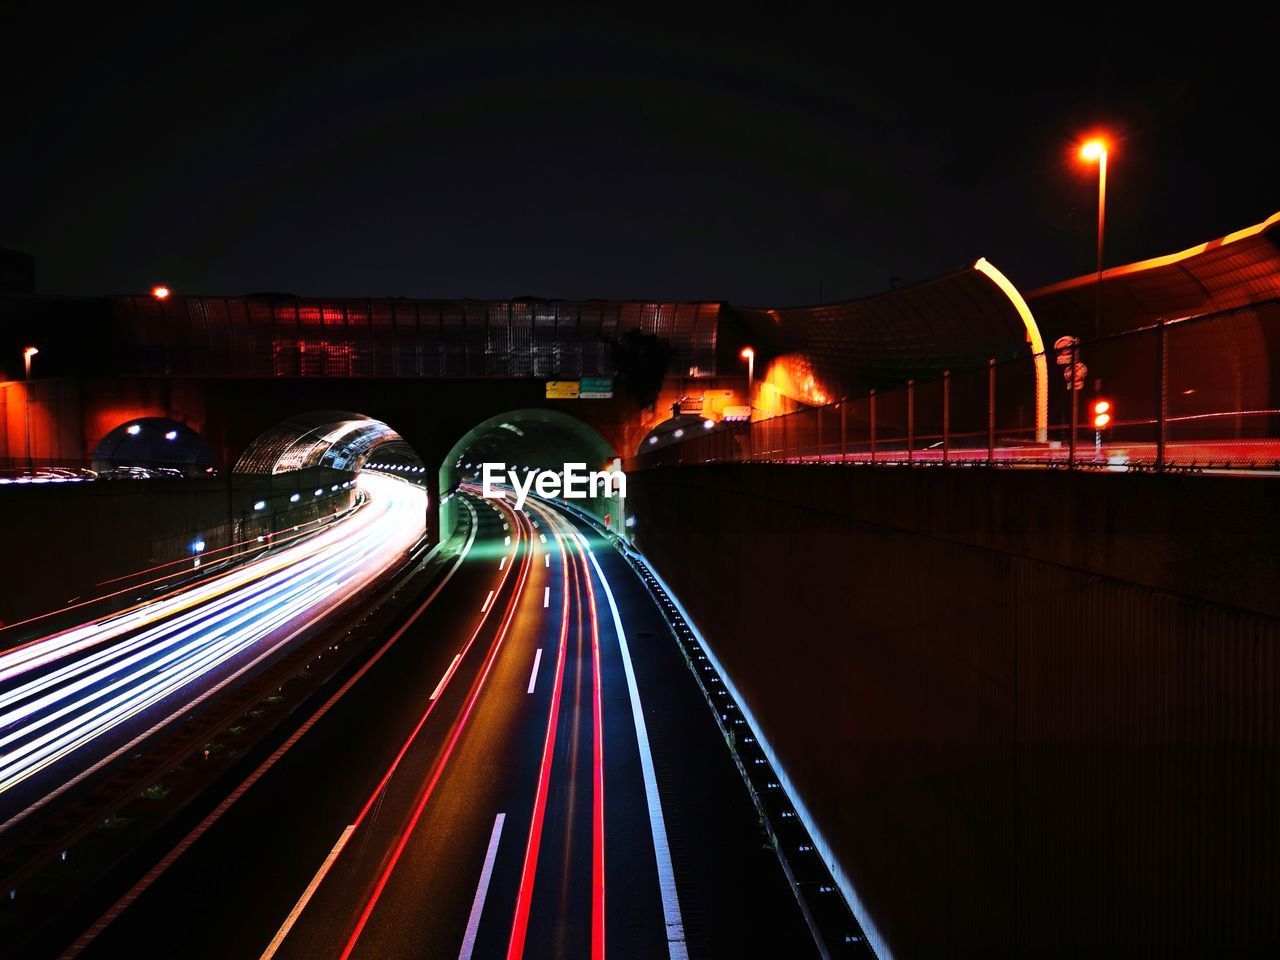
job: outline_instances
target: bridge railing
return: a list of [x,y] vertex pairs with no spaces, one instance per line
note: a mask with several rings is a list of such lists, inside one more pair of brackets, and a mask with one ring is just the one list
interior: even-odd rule
[[[827,463],[927,466],[1029,466],[1117,470],[1237,470],[1280,471],[1280,302],[1275,300],[1225,313],[1159,322],[1149,327],[1064,346],[1043,358],[1049,386],[1043,416],[1037,417],[1037,358],[1031,356],[874,390],[781,416],[734,424],[636,454],[629,462],[630,469],[685,463],[722,462]],[[1099,411],[1109,419],[1095,428]]]

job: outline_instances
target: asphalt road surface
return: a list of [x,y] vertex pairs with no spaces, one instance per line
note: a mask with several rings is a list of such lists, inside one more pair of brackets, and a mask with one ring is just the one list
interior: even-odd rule
[[815,955],[814,944],[705,701],[647,591],[614,549],[587,526],[543,503],[517,513],[504,503],[467,497],[475,516],[468,541],[371,655],[362,671],[312,710],[305,725],[250,770],[231,801],[155,857],[156,867],[131,890],[99,891],[94,924],[75,923],[50,955],[210,958],[427,957],[691,957]]

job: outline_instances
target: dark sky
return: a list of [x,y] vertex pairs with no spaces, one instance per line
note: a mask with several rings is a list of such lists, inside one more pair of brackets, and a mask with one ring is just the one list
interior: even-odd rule
[[162,280],[179,292],[232,293],[271,290],[323,295],[515,296],[714,299],[768,306],[846,298],[883,290],[892,276],[919,281],[985,255],[1026,288],[1092,269],[1095,179],[1072,158],[1076,136],[1100,125],[1114,131],[1108,237],[1110,264],[1168,252],[1259,221],[1280,208],[1276,43],[1280,17],[1198,22],[1173,35],[1118,21],[1100,4],[1101,23],[1074,18],[1049,31],[1042,11],[1022,25],[973,12],[941,25],[922,12],[895,19],[796,12],[794,19],[685,15],[669,20],[582,15],[574,19],[486,11],[471,18],[375,19],[375,4],[342,8],[342,16],[274,14],[230,22],[191,13],[91,20],[52,5],[35,21],[0,14],[0,70],[4,106],[0,160],[0,244],[34,253],[43,292],[88,294],[140,290]]

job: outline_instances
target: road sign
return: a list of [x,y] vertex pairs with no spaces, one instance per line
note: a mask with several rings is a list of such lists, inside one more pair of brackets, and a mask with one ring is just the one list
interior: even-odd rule
[[1079,343],[1079,339],[1073,336],[1061,336],[1054,342],[1054,348],[1056,355],[1056,361],[1058,365],[1063,366],[1069,365],[1071,361],[1071,348],[1075,346]]
[[1083,388],[1088,370],[1087,366],[1083,363],[1077,362],[1074,367],[1068,366],[1063,369],[1064,380],[1066,380],[1068,390],[1079,390]]
[[580,388],[578,396],[585,399],[607,399],[613,397],[613,378],[582,378],[580,382]]
[[578,380],[548,380],[546,384],[546,399],[577,399],[580,395],[580,384]]

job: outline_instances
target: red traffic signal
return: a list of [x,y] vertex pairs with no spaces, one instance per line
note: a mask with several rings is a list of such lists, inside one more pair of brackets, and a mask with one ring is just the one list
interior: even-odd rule
[[1096,429],[1101,429],[1106,427],[1112,421],[1111,410],[1111,403],[1106,400],[1098,400],[1093,405],[1093,424]]

